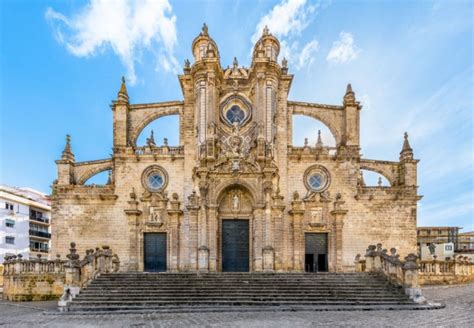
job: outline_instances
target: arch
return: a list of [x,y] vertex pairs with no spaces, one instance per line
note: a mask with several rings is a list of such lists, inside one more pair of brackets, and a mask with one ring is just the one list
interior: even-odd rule
[[[109,176],[110,172],[109,174],[105,174],[107,173],[111,171],[112,170],[103,170],[99,172],[94,174],[85,180],[83,184],[86,185],[106,185],[108,181]],[[101,180],[103,181],[99,182],[95,179]]]
[[97,160],[99,161],[94,161],[79,163],[78,162],[74,168],[74,175],[76,184],[82,185],[88,180],[95,175],[100,173],[104,171],[111,170],[113,169],[113,164],[111,160]]
[[387,179],[391,186],[396,186],[398,179],[399,163],[397,162],[384,161],[372,160],[362,159],[359,166],[360,170],[364,170],[376,172],[382,176]]
[[344,132],[344,108],[341,106],[336,106],[313,104],[308,103],[292,102],[288,102],[288,107],[290,112],[294,115],[302,115],[306,116],[311,117],[321,122],[328,127],[334,137],[336,141],[336,145],[339,145],[341,143]]
[[222,199],[226,194],[228,190],[235,188],[241,188],[247,191],[249,195],[250,195],[252,199],[253,205],[257,204],[258,199],[257,195],[258,195],[256,188],[250,184],[244,181],[235,181],[230,183],[228,182],[224,182],[217,186],[215,190],[215,195],[214,204],[219,205]]
[[365,186],[371,187],[369,186],[378,186],[378,180],[379,176],[382,180],[381,186],[391,186],[391,184],[389,180],[382,174],[378,172],[371,170],[361,169],[361,172],[363,175]]
[[[383,178],[388,182],[389,186],[392,186],[393,184],[392,180],[391,182],[391,177],[386,175],[386,173],[382,170],[375,168],[370,167],[370,168],[367,166],[361,165],[360,169],[362,173],[365,172],[370,172],[375,173],[382,177]],[[367,184],[369,185],[373,185],[375,186],[377,184]],[[365,179],[365,176],[364,177]]]
[[137,139],[140,134],[145,127],[153,121],[162,117],[172,115],[179,115],[181,120],[180,113],[181,115],[182,104],[176,104],[173,102],[170,104],[160,104],[159,103],[160,107],[155,107],[135,109],[130,111],[129,116],[129,144],[136,146]]
[[87,171],[77,180],[77,184],[83,185],[87,183],[86,182],[95,176],[103,172],[112,170],[112,167],[97,167],[99,168],[92,169],[88,171]]
[[[315,146],[317,139],[319,129],[321,132],[321,138],[324,146],[335,147],[336,145],[336,138],[328,126],[321,121],[312,117],[304,115],[293,115],[295,116],[292,121],[292,146],[303,146],[305,138],[309,138],[308,139],[309,146]],[[310,134],[307,133],[310,131]]]
[[146,146],[146,141],[149,137],[152,129],[154,133],[154,139],[157,147],[164,144],[164,138],[168,139],[168,146],[179,146],[179,115],[167,115],[158,118],[152,121],[144,127],[138,135],[136,139],[135,146]]

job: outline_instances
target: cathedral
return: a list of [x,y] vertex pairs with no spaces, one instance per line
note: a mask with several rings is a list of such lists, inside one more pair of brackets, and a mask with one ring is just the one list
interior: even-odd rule
[[[279,61],[280,42],[266,27],[254,47],[250,68],[241,67],[235,59],[231,67],[223,68],[217,46],[205,25],[192,43],[193,62],[186,61],[179,79],[184,99],[157,103],[134,104],[130,102],[124,78],[116,99],[111,105],[113,118],[113,154],[109,158],[80,162],[75,160],[69,136],[60,160],[56,160],[57,176],[52,188],[52,254],[67,255],[70,242],[76,242],[79,253],[103,245],[108,245],[120,259],[122,271],[212,272],[341,272],[354,271],[354,259],[357,254],[365,254],[368,245],[380,243],[395,247],[402,257],[416,250],[417,192],[417,164],[406,133],[398,162],[362,158],[360,140],[360,105],[350,84],[341,95],[342,104],[334,105],[300,102],[287,99],[293,78],[285,58]],[[299,147],[292,145],[293,115],[304,115],[318,120],[328,127],[336,142],[335,148],[325,145],[319,137],[316,143]],[[137,145],[137,139],[145,127],[153,121],[168,115],[179,115],[179,146],[157,145],[152,134],[144,146]],[[385,177],[390,185],[366,186],[361,170],[373,171]],[[109,179],[105,185],[87,185],[86,180],[103,171],[109,171]]]

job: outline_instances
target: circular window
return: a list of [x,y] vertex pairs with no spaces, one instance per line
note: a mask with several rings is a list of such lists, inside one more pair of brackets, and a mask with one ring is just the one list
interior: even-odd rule
[[221,119],[229,125],[232,126],[236,124],[242,126],[246,124],[250,119],[251,113],[251,105],[249,101],[242,97],[238,95],[232,95],[220,104]]
[[305,174],[305,184],[307,188],[313,191],[317,192],[321,192],[328,188],[330,183],[330,177],[328,171],[323,166],[317,165],[308,169]]
[[143,172],[142,179],[142,184],[148,191],[153,192],[157,192],[162,190],[166,187],[167,181],[167,175],[165,170],[159,166],[154,165],[149,167]]
[[236,123],[240,124],[244,121],[245,117],[246,116],[244,111],[237,105],[234,105],[227,110],[226,115],[227,120],[232,124],[236,122]]

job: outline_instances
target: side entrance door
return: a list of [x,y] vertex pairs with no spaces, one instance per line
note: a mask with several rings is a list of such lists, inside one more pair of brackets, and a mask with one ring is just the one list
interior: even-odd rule
[[144,233],[144,271],[153,272],[159,272],[166,271],[167,267],[167,238],[166,233]]
[[305,233],[305,272],[328,272],[327,245],[327,233]]
[[222,220],[222,272],[249,272],[249,220]]

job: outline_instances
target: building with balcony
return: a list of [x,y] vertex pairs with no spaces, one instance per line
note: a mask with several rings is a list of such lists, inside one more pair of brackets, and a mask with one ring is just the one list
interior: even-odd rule
[[28,188],[17,188],[0,185],[0,263],[2,263],[6,255],[16,255],[21,254],[24,258],[28,258],[36,256],[41,253],[44,258],[49,254],[51,233],[50,222],[51,205],[49,200],[44,193]]
[[419,249],[424,246],[428,246],[433,243],[438,244],[453,243],[455,250],[459,250],[459,230],[463,228],[460,227],[437,226],[439,227],[417,227],[417,242]]

